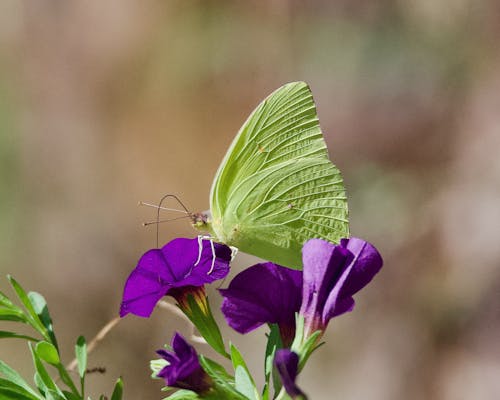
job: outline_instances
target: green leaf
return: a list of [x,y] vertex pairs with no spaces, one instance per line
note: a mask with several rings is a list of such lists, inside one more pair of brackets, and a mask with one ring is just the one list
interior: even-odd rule
[[240,365],[235,368],[235,386],[237,390],[249,399],[259,399],[259,395],[251,377],[246,369]]
[[200,363],[205,372],[217,383],[234,385],[234,377],[229,374],[223,366],[216,362],[200,354],[199,359]]
[[[283,347],[278,324],[269,324],[270,330],[266,347],[264,363],[265,379],[265,383],[262,397],[265,400],[269,398],[270,384],[270,380],[274,367],[273,363],[276,350]],[[281,384],[280,378],[273,381],[275,393],[279,392]]]
[[200,363],[205,372],[212,378],[214,385],[214,390],[202,398],[220,400],[248,400],[248,398],[235,389],[235,378],[228,373],[223,366],[210,359],[200,355],[199,357]]
[[121,376],[117,381],[114,388],[111,398],[111,400],[120,400],[122,399],[123,391],[123,382]]
[[198,395],[195,392],[188,390],[181,389],[172,394],[165,398],[163,399],[166,400],[190,400],[199,399]]
[[47,331],[50,341],[57,349],[58,347],[55,335],[53,329],[53,325],[52,321],[45,298],[40,294],[36,292],[29,292],[28,297],[31,304],[36,315],[43,325]]
[[36,370],[35,377],[35,381],[40,390],[46,393],[50,390],[57,392],[62,396],[62,393],[53,380],[45,368],[37,352],[33,349],[31,345],[29,345],[32,354],[33,360],[34,365]]
[[236,347],[236,346],[231,343],[230,346],[231,355],[231,359],[233,366],[234,370],[235,369],[239,366],[243,367],[248,373],[250,376],[250,373],[246,364],[241,354],[237,348]]
[[56,348],[50,342],[41,341],[36,344],[35,350],[39,357],[46,362],[54,366],[60,365],[60,360],[59,355]]
[[75,352],[78,365],[78,370],[80,378],[84,379],[86,369],[87,367],[87,350],[86,341],[84,337],[83,336],[79,336],[76,343],[75,348]]
[[230,346],[231,355],[231,359],[235,372],[235,388],[241,393],[250,399],[260,399],[255,383],[245,362],[241,354],[237,348],[232,344]]
[[18,385],[9,380],[0,378],[0,400],[41,400],[42,398],[37,394],[31,391],[27,391],[24,387]]
[[7,364],[0,359],[0,376],[4,377],[6,381],[12,382],[14,384],[20,387],[27,392],[30,393],[32,397],[37,399],[38,395],[30,386],[21,376],[21,375]]
[[40,392],[41,394],[45,396],[45,394],[48,390],[48,389],[43,380],[38,372],[35,372],[34,376],[34,380],[35,384]]
[[0,339],[7,338],[15,338],[28,340],[33,341],[38,341],[38,339],[32,337],[27,335],[19,334],[13,332],[5,331],[0,331]]
[[49,389],[45,394],[46,398],[46,400],[66,400],[62,392],[60,392]]
[[301,371],[313,351],[317,349],[321,344],[316,344],[318,339],[322,333],[321,331],[317,331],[312,334],[306,339],[304,335],[305,324],[305,320],[303,315],[296,313],[296,334],[293,342],[291,346],[291,350],[299,355],[299,372]]
[[82,400],[82,397],[80,396],[78,396],[71,392],[63,390],[64,391],[62,391],[64,395],[67,400]]
[[19,299],[24,306],[28,313],[27,315],[27,321],[37,330],[41,333],[44,338],[49,339],[48,331],[42,323],[35,310],[28,296],[24,290],[21,286],[13,277],[9,275],[8,278],[10,283],[17,295]]
[[150,368],[152,372],[151,377],[151,378],[156,379],[162,379],[157,376],[160,371],[166,366],[169,365],[167,361],[163,359],[155,359],[150,361]]
[[[57,350],[55,346],[48,342],[43,341],[38,343],[35,347],[35,352],[40,359],[57,368],[59,375],[62,380],[72,391],[75,395],[79,393],[71,378],[63,365],[61,364],[59,355]],[[40,375],[43,377],[43,374]]]
[[18,308],[12,302],[4,293],[0,291],[0,305],[3,306],[10,308]]
[[188,294],[187,299],[190,310],[181,309],[188,317],[203,337],[212,348],[220,354],[227,358],[230,358],[226,351],[223,339],[216,321],[215,321],[208,302],[208,297],[206,300],[206,305],[207,309],[203,310],[197,302],[192,294]]
[[6,308],[0,307],[0,320],[11,321],[17,322],[28,323],[28,320],[22,311],[19,308],[18,310],[10,308]]

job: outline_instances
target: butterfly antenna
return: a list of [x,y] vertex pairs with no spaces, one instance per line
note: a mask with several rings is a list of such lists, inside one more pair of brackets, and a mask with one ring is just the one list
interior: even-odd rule
[[159,235],[160,213],[161,208],[162,210],[162,205],[164,201],[168,198],[174,198],[181,206],[184,210],[187,215],[187,216],[192,217],[192,214],[177,196],[173,194],[165,194],[160,200],[158,204],[157,212],[156,227],[156,246],[158,249],[159,245]]
[[186,218],[190,218],[190,216],[186,215],[182,216],[158,221],[153,221],[143,222],[142,225],[146,227],[147,226],[157,224],[162,224],[162,223],[174,221]]
[[159,207],[158,205],[145,202],[141,201],[139,201],[138,204],[140,206],[144,206],[151,207],[156,209],[160,208],[159,209],[167,211],[172,211],[177,212],[189,214],[188,213],[187,211],[173,208],[165,207]]

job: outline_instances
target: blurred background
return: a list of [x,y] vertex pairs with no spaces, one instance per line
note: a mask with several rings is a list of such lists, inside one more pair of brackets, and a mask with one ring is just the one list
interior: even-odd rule
[[[124,281],[142,253],[155,245],[155,230],[141,227],[143,221],[154,219],[154,210],[137,207],[138,200],[156,202],[165,193],[176,193],[192,211],[206,210],[212,178],[234,135],[254,107],[273,90],[288,81],[305,80],[311,85],[332,160],[342,170],[349,195],[352,234],[374,242],[384,256],[385,266],[371,285],[357,296],[357,310],[330,323],[324,348],[314,355],[299,381],[311,399],[431,400],[496,399],[500,396],[500,95],[500,2],[492,0],[334,1],[236,1],[180,0],[36,1],[1,0],[0,9],[0,290],[11,293],[4,275],[11,273],[28,289],[42,292],[48,300],[63,351],[69,363],[75,338],[82,333],[89,339],[118,312]],[[188,332],[185,322],[158,308],[149,320],[127,316],[90,356],[90,366],[104,366],[108,372],[90,377],[92,392],[110,392],[116,376],[125,377],[125,399],[162,399],[161,382],[150,380],[148,362],[175,331]],[[226,334],[242,349],[257,376],[261,370],[265,328],[244,337],[226,329]],[[0,341],[0,356],[31,378],[32,372],[25,342]],[[161,226],[160,241],[196,234],[185,220]],[[234,265],[232,275],[257,260],[240,254]],[[209,297],[217,304],[219,296],[212,290]]]

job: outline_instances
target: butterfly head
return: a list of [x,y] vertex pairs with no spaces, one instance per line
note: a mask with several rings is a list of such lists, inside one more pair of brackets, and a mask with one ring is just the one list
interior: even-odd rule
[[195,229],[200,231],[211,232],[211,215],[210,211],[203,211],[205,212],[192,213],[191,216],[192,224]]

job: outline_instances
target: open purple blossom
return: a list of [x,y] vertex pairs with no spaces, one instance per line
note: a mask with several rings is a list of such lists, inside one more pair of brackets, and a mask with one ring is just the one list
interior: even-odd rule
[[311,239],[303,245],[303,271],[292,270],[272,263],[254,265],[236,276],[226,290],[219,290],[224,297],[222,310],[229,325],[241,333],[245,333],[265,323],[279,323],[280,332],[290,330],[283,341],[285,345],[295,333],[295,313],[299,312],[304,317],[306,337],[318,330],[325,330],[330,319],[353,309],[354,303],[352,296],[366,285],[382,267],[382,259],[375,247],[362,239],[352,238],[341,240],[338,245],[319,239]]
[[200,364],[196,350],[177,332],[172,339],[171,343],[172,351],[168,351],[164,349],[158,350],[157,353],[169,363],[156,375],[165,380],[167,386],[191,390],[199,394],[207,392],[212,386],[212,380],[202,368]]
[[278,324],[283,342],[287,345],[291,343],[295,334],[295,312],[299,310],[301,302],[302,272],[290,269],[269,262],[255,265],[238,274],[231,282],[228,288],[219,290],[223,296],[222,311],[229,325],[238,332],[244,334],[266,323],[274,323]]
[[383,260],[374,246],[363,240],[355,237],[348,239],[341,239],[340,244],[336,245],[320,239],[311,239],[303,245],[303,253],[304,275],[302,295],[302,305],[299,313],[304,316],[306,337],[317,330],[325,330],[330,319],[353,310],[355,303],[352,296],[369,283],[382,266]]
[[120,311],[121,318],[129,313],[144,317],[149,317],[158,301],[165,295],[171,295],[182,298],[185,290],[195,293],[193,289],[223,278],[228,274],[231,257],[231,250],[228,246],[206,240],[181,238],[177,238],[168,243],[160,249],[152,249],[146,252],[140,259],[137,265],[128,278],[125,285]]
[[283,385],[287,393],[292,399],[305,398],[305,395],[295,383],[299,370],[299,358],[298,354],[287,349],[280,349],[275,352],[274,364],[280,376]]

